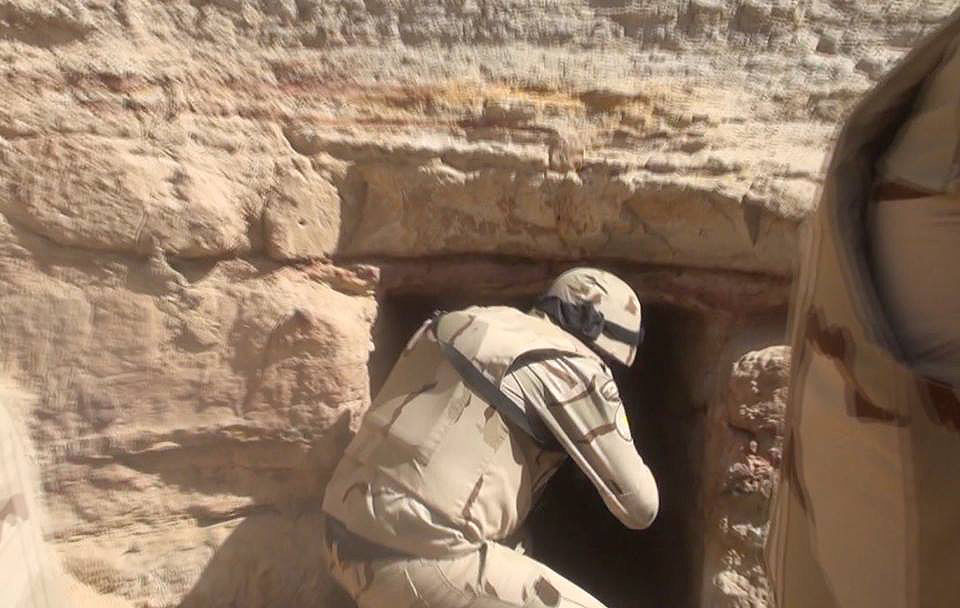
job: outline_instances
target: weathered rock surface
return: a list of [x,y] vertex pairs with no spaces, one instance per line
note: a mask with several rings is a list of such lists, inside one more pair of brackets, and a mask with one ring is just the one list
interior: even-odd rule
[[489,252],[569,259],[587,256],[787,274],[796,224],[809,208],[827,142],[843,109],[951,6],[947,1],[927,2],[920,8],[894,2],[760,1],[556,2],[547,7],[524,0],[489,2],[148,2],[88,3],[12,0],[4,6],[6,104],[0,115],[5,179],[17,185],[3,199],[3,213],[61,244],[144,254],[157,242],[166,252],[188,257],[221,256],[260,250],[277,259],[324,256],[413,255]]
[[8,386],[0,378],[0,567],[4,604],[13,608],[66,603],[65,579],[59,567],[59,563],[42,537],[44,511],[39,504],[39,486],[38,473],[28,437],[21,418],[28,396]]
[[732,367],[723,406],[713,412],[710,441],[715,451],[710,463],[710,474],[705,486],[706,524],[703,605],[718,608],[763,608],[770,605],[771,596],[764,570],[762,552],[768,529],[769,502],[777,482],[782,450],[784,416],[789,379],[790,353],[787,346],[774,346],[744,354]]
[[[68,574],[97,593],[141,606],[331,606],[336,595],[316,566],[316,506],[327,474],[369,400],[366,364],[378,297],[397,286],[396,274],[379,287],[377,267],[410,262],[413,276],[430,271],[429,258],[498,254],[557,264],[584,258],[622,263],[650,298],[696,309],[700,314],[780,305],[792,265],[798,225],[810,209],[829,139],[847,106],[954,5],[945,1],[852,3],[829,0],[559,0],[547,3],[528,0],[170,0],[2,0],[0,18],[0,365],[11,381],[38,398],[24,415],[36,446],[50,524],[45,530]],[[445,288],[477,290],[473,275],[453,265]]]
[[46,510],[42,507],[42,493],[36,453],[23,419],[29,414],[34,396],[15,387],[7,378],[0,377],[0,574],[3,604],[12,608],[32,608],[42,606],[70,606],[74,608],[127,608],[131,605],[123,598],[115,595],[99,593],[75,579],[66,575],[59,560],[43,537],[43,530],[48,526]]
[[[67,572],[100,592],[121,595],[144,605],[176,605],[207,567],[210,578],[222,576],[207,566],[215,549],[240,526],[250,535],[303,540],[310,545],[308,533],[291,534],[290,527],[314,517],[324,478],[348,438],[349,428],[368,399],[366,366],[375,307],[373,299],[334,273],[311,267],[283,267],[265,259],[168,260],[159,247],[148,258],[59,246],[27,229],[0,222],[0,292],[2,363],[21,385],[40,396],[29,415],[33,438],[40,451],[51,519],[48,535],[57,543]],[[294,560],[274,566],[285,577]],[[301,594],[323,597],[305,582]],[[263,606],[286,596],[280,595],[260,601]],[[272,568],[257,568],[267,579]],[[272,559],[279,551],[258,555]]]

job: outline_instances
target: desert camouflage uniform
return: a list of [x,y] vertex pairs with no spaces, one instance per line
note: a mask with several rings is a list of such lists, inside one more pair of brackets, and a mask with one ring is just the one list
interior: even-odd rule
[[[327,487],[324,509],[352,533],[401,554],[372,560],[343,559],[336,541],[330,544],[331,568],[336,578],[362,608],[425,606],[446,607],[525,606],[602,606],[595,598],[541,564],[500,544],[516,533],[547,480],[569,453],[591,480],[612,512],[628,527],[648,527],[657,512],[657,491],[652,475],[635,450],[623,408],[608,367],[593,351],[546,319],[507,308],[473,308],[444,315],[434,329],[423,328],[401,356]],[[559,440],[564,451],[545,450],[467,388],[441,351],[436,339],[455,346],[521,407],[533,407]]]
[[[948,79],[943,90],[953,105],[944,106],[928,79],[941,66],[956,70],[949,51],[960,35],[960,20],[955,15],[944,28],[928,37],[853,111],[837,141],[810,239],[803,253],[791,311],[793,365],[781,482],[777,492],[767,547],[769,569],[778,605],[784,608],[933,608],[956,605],[960,590],[957,573],[960,524],[960,400],[956,386],[944,380],[958,371],[942,365],[943,357],[920,357],[910,352],[913,340],[924,337],[916,330],[933,321],[943,323],[941,339],[957,341],[958,317],[909,318],[909,308],[896,304],[905,287],[914,304],[939,312],[958,303],[957,259],[925,259],[934,239],[942,251],[956,250],[960,223],[944,224],[957,216],[958,196],[915,197],[896,202],[909,219],[923,216],[932,221],[910,241],[898,240],[888,216],[878,226],[882,233],[870,235],[868,219],[875,210],[873,189],[875,181],[932,193],[956,188],[959,100],[957,78]],[[871,260],[869,238],[881,248]],[[910,265],[910,276],[892,277]],[[932,203],[944,213],[922,209]],[[955,356],[948,348],[938,355]],[[886,162],[877,163],[889,148]],[[883,291],[892,286],[900,295]]]

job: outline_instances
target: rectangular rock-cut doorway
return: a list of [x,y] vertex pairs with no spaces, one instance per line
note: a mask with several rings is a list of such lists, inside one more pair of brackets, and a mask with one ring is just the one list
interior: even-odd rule
[[[637,362],[630,368],[614,372],[627,409],[636,446],[657,478],[661,502],[660,514],[650,529],[636,532],[623,527],[607,509],[587,478],[569,461],[557,472],[528,520],[533,556],[580,585],[611,608],[675,607],[692,608],[697,605],[702,557],[700,490],[705,404],[696,402],[696,385],[703,383],[692,377],[704,336],[704,317],[673,305],[646,305],[644,311],[647,337]],[[420,324],[436,310],[454,310],[471,305],[510,305],[525,310],[533,303],[534,296],[463,295],[407,294],[382,296],[374,336],[375,349],[369,362],[372,395],[381,387],[397,355]]]

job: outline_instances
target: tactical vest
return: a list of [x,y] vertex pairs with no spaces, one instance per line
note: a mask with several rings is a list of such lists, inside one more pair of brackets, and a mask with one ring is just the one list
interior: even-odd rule
[[[793,362],[781,481],[772,510],[771,532],[767,543],[769,569],[778,606],[786,608],[813,606],[825,608],[918,608],[955,605],[960,594],[960,578],[956,574],[960,518],[960,404],[956,388],[922,377],[903,360],[873,284],[867,257],[866,220],[876,161],[911,110],[921,84],[960,32],[960,21],[955,14],[947,26],[924,41],[851,113],[834,149],[812,233],[797,281],[791,311]],[[910,243],[904,243],[904,255],[910,255]]]
[[[350,505],[349,492],[375,492],[380,484],[404,491],[430,509],[430,515],[458,529],[471,541],[487,540],[493,532],[506,533],[524,518],[531,502],[531,471],[524,471],[527,462],[515,452],[537,450],[529,436],[506,423],[499,413],[470,389],[444,355],[437,340],[453,346],[497,387],[517,360],[530,356],[598,357],[583,344],[548,321],[505,307],[475,307],[443,315],[435,325],[424,325],[404,350],[369,410],[328,486],[324,509],[359,534],[368,532],[357,528],[362,520]],[[369,533],[373,540],[384,543],[384,537]]]

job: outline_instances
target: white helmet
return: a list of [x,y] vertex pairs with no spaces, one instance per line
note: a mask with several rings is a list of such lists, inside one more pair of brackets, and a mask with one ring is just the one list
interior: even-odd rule
[[632,288],[626,283],[611,273],[597,269],[580,267],[572,269],[560,275],[536,304],[536,308],[542,311],[563,329],[576,336],[601,355],[628,366],[633,362],[644,335],[640,302]]

